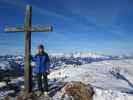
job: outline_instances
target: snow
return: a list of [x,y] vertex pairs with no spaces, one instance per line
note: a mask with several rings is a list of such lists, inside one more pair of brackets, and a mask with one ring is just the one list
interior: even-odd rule
[[0,82],[0,88],[7,85],[6,84],[5,82]]
[[56,79],[61,80],[64,82],[76,81],[80,81],[86,84],[90,84],[94,87],[95,91],[94,100],[133,100],[133,84],[132,86],[133,80],[133,65],[133,59],[129,59],[125,60],[111,60],[98,62],[94,62],[90,64],[87,64],[79,66],[73,67],[75,66],[69,66],[61,68],[57,70],[52,71],[50,75],[49,74],[49,79]]
[[9,62],[5,61],[1,61],[0,64],[0,69],[2,70],[6,70],[11,69],[10,66]]
[[95,94],[94,95],[93,100],[133,100],[133,95],[123,93],[113,90],[105,90],[97,89],[93,89],[95,90]]
[[22,81],[24,81],[24,77],[19,77],[15,79],[12,79],[10,83],[18,83]]

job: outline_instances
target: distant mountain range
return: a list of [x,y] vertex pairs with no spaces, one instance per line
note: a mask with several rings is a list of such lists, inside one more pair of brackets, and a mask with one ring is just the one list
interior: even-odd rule
[[50,55],[54,57],[61,58],[59,57],[72,58],[70,57],[77,58],[88,58],[86,57],[95,58],[106,58],[110,56],[108,56],[102,55],[97,53],[91,52],[75,52],[71,53],[51,53]]
[[[94,59],[98,58],[102,58],[106,59],[115,58],[122,59],[127,58],[125,59],[129,58],[133,58],[133,55],[125,55],[117,56],[105,55],[93,52],[72,52],[66,53],[60,52],[56,53],[58,52],[51,52],[50,51],[49,56],[59,58],[94,58]],[[1,58],[16,59],[22,60],[23,58],[22,54],[20,57],[20,55],[16,56],[12,55],[6,55],[4,56],[0,56],[0,60]]]
[[[72,53],[49,53],[49,54],[51,61],[51,67],[54,67],[68,65],[76,65],[74,66],[86,64],[93,62],[97,62],[107,60],[112,60],[129,59],[133,59],[133,56],[112,56],[104,55],[96,53],[90,52],[76,52]],[[6,55],[4,56],[0,56],[0,73],[3,73],[0,76],[1,80],[3,78],[1,77],[7,76],[5,75],[16,73],[15,75],[20,75],[20,72],[22,76],[23,74],[24,58],[24,56],[19,56],[21,55],[16,56],[12,55]]]

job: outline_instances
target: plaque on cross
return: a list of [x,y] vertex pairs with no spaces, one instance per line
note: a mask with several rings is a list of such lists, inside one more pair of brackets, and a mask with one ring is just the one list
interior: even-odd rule
[[52,26],[44,27],[32,27],[32,7],[31,5],[27,5],[26,8],[25,23],[24,27],[9,27],[5,28],[5,31],[8,32],[25,32],[25,58],[24,62],[25,60],[24,71],[24,82],[25,90],[25,94],[28,94],[32,92],[32,71],[30,63],[31,61],[30,57],[31,55],[31,32],[48,32],[52,31]]

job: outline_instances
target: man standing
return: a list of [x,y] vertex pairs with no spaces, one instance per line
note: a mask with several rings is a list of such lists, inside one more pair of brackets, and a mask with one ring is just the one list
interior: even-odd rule
[[43,94],[46,96],[48,96],[48,81],[47,76],[49,73],[50,60],[48,54],[45,52],[44,47],[42,44],[40,45],[39,45],[37,49],[37,53],[33,59],[33,60],[35,63],[35,65],[33,66],[35,66],[33,70],[36,74],[37,78],[37,82],[39,91],[38,90],[37,96],[39,96]]

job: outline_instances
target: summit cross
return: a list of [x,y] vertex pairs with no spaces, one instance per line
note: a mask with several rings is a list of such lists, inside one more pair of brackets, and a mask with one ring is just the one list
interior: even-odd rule
[[25,34],[25,56],[24,60],[25,58],[24,63],[25,61],[24,68],[24,82],[25,94],[27,95],[32,92],[32,69],[30,63],[31,65],[31,32],[51,32],[52,30],[52,26],[44,27],[32,27],[32,7],[31,5],[27,5],[26,8],[25,23],[24,27],[9,27],[5,28],[5,32],[25,32],[24,36]]

